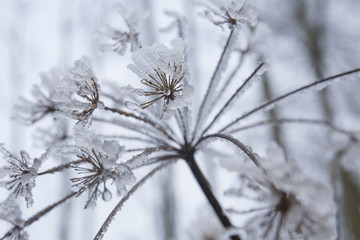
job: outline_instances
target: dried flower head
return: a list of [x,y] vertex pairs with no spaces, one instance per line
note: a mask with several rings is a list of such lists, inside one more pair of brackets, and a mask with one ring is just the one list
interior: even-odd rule
[[130,52],[134,52],[138,50],[140,45],[139,38],[139,34],[138,32],[134,32],[130,30],[129,32],[116,29],[108,25],[104,25],[97,31],[100,35],[105,37],[105,39],[101,41],[100,45],[99,46],[100,50],[104,52],[115,52],[121,55],[123,55],[125,52],[129,43],[130,46]]
[[[80,174],[84,174],[84,176],[70,179],[74,183],[73,187],[78,188],[77,196],[81,195],[83,192],[88,191],[88,199],[84,208],[96,206],[96,200],[101,195],[104,201],[110,201],[112,197],[112,193],[106,186],[106,181],[111,180],[116,186],[118,195],[123,195],[126,191],[126,185],[132,184],[135,179],[131,169],[124,164],[120,163],[121,164],[115,163],[122,149],[115,141],[102,141],[102,147],[98,147],[98,149],[102,149],[102,152],[98,152],[93,148],[90,150],[86,149],[82,149],[80,154],[76,156],[83,162],[73,166],[76,171]],[[89,166],[82,166],[83,163]]]
[[184,107],[187,103],[193,92],[192,87],[184,83],[187,76],[187,68],[185,64],[184,44],[182,40],[176,39],[171,42],[171,49],[161,44],[155,44],[150,47],[147,47],[140,50],[133,54],[133,60],[135,64],[127,66],[140,77],[142,78],[141,83],[150,89],[142,91],[144,96],[155,96],[152,100],[141,104],[140,107],[144,109],[152,105],[162,99],[164,100],[164,110],[165,112],[168,108],[173,109]]
[[61,68],[55,68],[46,73],[40,73],[41,81],[41,85],[34,85],[31,92],[35,100],[36,101],[30,101],[22,97],[19,98],[19,102],[13,107],[16,109],[14,118],[23,123],[28,124],[33,124],[48,115],[56,112],[59,108],[56,102],[52,101],[52,96],[55,94],[56,88],[59,84],[66,73],[66,70]]
[[37,173],[42,161],[45,157],[45,154],[40,158],[31,159],[28,153],[21,151],[19,156],[14,155],[9,152],[2,146],[0,146],[0,150],[8,161],[9,165],[0,168],[0,177],[3,178],[4,176],[8,176],[6,180],[0,182],[2,186],[3,184],[8,190],[12,190],[16,197],[20,196],[24,197],[27,203],[27,207],[31,207],[33,203],[32,190],[35,186],[35,180],[37,176]]
[[216,25],[220,26],[226,24],[231,28],[239,24],[243,24],[247,22],[252,26],[255,26],[257,22],[257,17],[256,0],[208,0],[206,1],[202,0],[198,0],[194,2],[197,5],[204,8],[202,15]]
[[229,209],[229,212],[250,215],[243,228],[250,239],[332,239],[336,235],[335,230],[335,216],[333,211],[331,194],[328,188],[322,183],[314,179],[305,176],[294,162],[285,162],[283,158],[283,154],[277,146],[272,146],[268,154],[271,158],[264,160],[266,172],[243,170],[241,177],[242,187],[231,189],[226,192],[228,196],[240,196],[255,201],[256,206],[249,210],[240,211],[236,209]]
[[84,125],[90,120],[95,109],[103,106],[103,105],[99,98],[99,94],[100,88],[97,82],[97,78],[89,65],[82,60],[77,60],[74,67],[70,70],[70,73],[68,77],[63,78],[62,83],[58,88],[52,99],[59,104],[59,113],[76,120]]
[[142,7],[139,0],[132,1],[124,1],[116,3],[115,5],[120,14],[124,20],[128,28],[128,31],[116,29],[108,25],[102,26],[98,31],[99,35],[105,37],[100,46],[100,50],[105,51],[114,51],[121,55],[123,55],[127,49],[127,45],[131,45],[130,46],[131,53],[137,51],[141,46],[139,38],[140,34],[137,29],[140,22],[144,20],[148,15],[146,11]]

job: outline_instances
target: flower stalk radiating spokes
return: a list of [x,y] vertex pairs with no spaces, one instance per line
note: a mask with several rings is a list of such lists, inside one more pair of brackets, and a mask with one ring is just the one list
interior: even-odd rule
[[[140,11],[139,2],[129,4],[129,12],[123,4],[119,9],[129,30],[112,32],[115,45],[111,45],[112,49],[124,54],[127,44],[131,45],[132,63],[127,67],[137,75],[135,79],[142,89],[130,85],[118,87],[111,85],[112,90],[106,90],[88,62],[84,60],[78,60],[71,69],[53,77],[55,81],[44,81],[49,94],[44,94],[37,88],[36,102],[28,102],[29,111],[22,118],[34,124],[50,113],[55,117],[62,116],[77,121],[72,133],[66,133],[63,141],[49,144],[49,151],[39,159],[32,159],[23,150],[19,157],[2,150],[10,165],[0,169],[0,178],[8,177],[3,185],[13,192],[14,197],[24,196],[30,207],[32,200],[32,190],[38,178],[70,169],[78,175],[71,177],[73,192],[26,221],[22,221],[17,207],[12,208],[16,217],[11,217],[0,207],[0,217],[13,224],[14,228],[2,238],[11,240],[10,235],[24,237],[22,230],[68,199],[86,195],[85,208],[94,207],[99,197],[106,201],[112,200],[114,189],[120,199],[94,238],[101,239],[115,215],[129,198],[147,181],[160,170],[177,161],[185,161],[212,208],[228,239],[284,239],[300,237],[300,239],[323,236],[332,239],[335,235],[330,200],[320,209],[319,203],[328,193],[327,187],[304,174],[294,161],[287,160],[278,148],[270,149],[267,158],[262,158],[254,151],[258,146],[247,146],[247,138],[239,138],[238,133],[261,126],[292,123],[319,125],[346,136],[354,144],[360,142],[355,134],[327,121],[308,118],[283,118],[260,120],[241,126],[242,120],[299,93],[360,72],[356,69],[316,81],[265,102],[238,117],[239,108],[237,104],[241,95],[247,91],[252,83],[261,78],[267,64],[263,62],[259,63],[243,64],[243,60],[250,50],[243,51],[238,65],[228,68],[238,43],[243,26],[254,27],[258,17],[252,0],[210,0],[199,4],[204,8],[203,15],[216,25],[228,26],[228,36],[208,82],[192,75],[189,60],[192,56],[186,48],[187,34],[183,24],[178,23],[180,37],[172,40],[169,47],[159,43],[141,46],[137,26],[146,14],[143,10],[137,16],[136,11]],[[206,161],[228,153],[217,143],[208,154],[206,144],[218,139],[236,148],[236,155],[221,160],[220,165],[238,177],[240,187],[230,187],[225,196],[255,200],[259,206],[249,209],[240,209],[243,206],[225,207],[221,198],[216,195],[198,163],[202,157],[215,152],[210,158],[203,157]],[[62,160],[58,165],[39,172],[41,163],[49,157]],[[232,216],[236,215],[253,215],[241,224]],[[241,81],[237,77],[237,73],[243,71],[251,73]],[[321,190],[314,203],[313,185]],[[205,92],[190,85],[205,86]],[[323,231],[324,235],[317,234],[316,230]],[[254,68],[245,69],[246,65]]]

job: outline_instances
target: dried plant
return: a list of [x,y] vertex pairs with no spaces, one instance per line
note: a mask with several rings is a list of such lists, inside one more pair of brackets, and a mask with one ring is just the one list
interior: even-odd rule
[[[268,63],[254,61],[245,68],[241,60],[231,73],[230,57],[240,53],[242,59],[248,54],[256,53],[259,44],[258,33],[255,34],[258,17],[255,0],[205,0],[196,2],[196,6],[203,16],[216,26],[220,26],[228,36],[209,81],[192,78],[187,52],[187,42],[180,16],[175,14],[179,36],[170,42],[170,48],[159,42],[148,46],[140,44],[139,24],[148,15],[138,1],[131,1],[115,6],[124,18],[128,31],[103,29],[96,32],[112,39],[110,43],[102,43],[100,49],[125,54],[128,43],[131,47],[133,63],[127,67],[138,76],[139,89],[130,85],[113,88],[112,91],[101,88],[101,77],[97,77],[87,60],[77,60],[72,68],[52,71],[42,76],[42,85],[34,88],[34,101],[22,98],[17,106],[16,118],[28,124],[37,124],[50,115],[54,120],[54,127],[61,132],[61,137],[44,130],[39,131],[47,134],[46,142],[50,144],[42,157],[32,159],[24,150],[19,157],[0,147],[8,164],[0,168],[1,185],[10,191],[9,197],[0,204],[0,218],[14,225],[1,239],[29,239],[25,229],[68,199],[87,194],[85,208],[94,208],[100,196],[105,201],[111,201],[114,186],[120,200],[98,231],[94,239],[103,239],[115,215],[141,186],[161,170],[165,171],[169,165],[178,161],[185,161],[208,201],[220,224],[205,232],[208,227],[194,227],[200,232],[189,234],[193,239],[337,239],[339,220],[332,186],[308,174],[277,145],[270,144],[266,157],[261,157],[237,135],[261,126],[293,124],[322,127],[347,139],[348,146],[358,146],[359,140],[356,132],[343,129],[327,119],[282,117],[251,120],[250,116],[270,110],[291,97],[295,98],[302,92],[326,87],[329,83],[359,79],[359,68],[317,80],[265,101],[242,114],[239,113],[239,100],[254,81],[264,81],[264,74],[268,69]],[[22,220],[20,207],[15,203],[16,199],[24,197],[29,208],[33,203],[32,190],[43,175],[54,174],[71,169],[74,175],[70,179],[72,186],[70,194],[26,220]],[[237,176],[234,186],[227,186],[224,196],[220,197],[215,194],[208,180],[198,164],[198,157],[213,151],[211,158],[228,163],[219,164],[229,172]],[[230,159],[215,159],[224,154],[223,145],[211,145],[218,140],[235,147],[239,151]],[[40,171],[41,164],[49,158],[62,158],[62,163],[47,170]],[[72,135],[57,125],[64,117],[73,124],[74,128]],[[249,44],[246,48],[239,47],[240,35],[247,31],[252,32],[248,40]],[[237,78],[237,71],[249,72],[249,68],[253,68],[244,80]],[[228,206],[224,206],[223,198],[235,200]],[[198,220],[202,223],[212,225],[213,221]],[[111,129],[112,135],[106,134],[106,129]],[[139,169],[148,169],[144,175]]]

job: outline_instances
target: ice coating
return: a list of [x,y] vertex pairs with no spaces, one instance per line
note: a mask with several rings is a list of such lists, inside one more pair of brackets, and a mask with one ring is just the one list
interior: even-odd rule
[[[185,61],[184,42],[179,39],[175,39],[170,42],[171,48],[166,47],[162,44],[153,44],[152,46],[144,48],[134,53],[132,58],[135,64],[129,64],[128,68],[138,75],[141,79],[141,83],[145,86],[143,94],[147,99],[151,99],[150,101],[140,104],[141,108],[145,109],[155,104],[159,101],[163,101],[163,113],[165,113],[168,109],[172,110],[181,108],[187,105],[191,98],[193,91],[192,87],[183,83],[188,74],[187,68]],[[160,115],[164,118],[164,114]]]

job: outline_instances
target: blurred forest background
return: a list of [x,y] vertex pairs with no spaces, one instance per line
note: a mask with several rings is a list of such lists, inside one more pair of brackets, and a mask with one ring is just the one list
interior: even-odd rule
[[[0,0],[0,143],[5,143],[7,148],[14,152],[24,149],[34,156],[41,154],[43,150],[34,132],[39,125],[30,129],[11,119],[14,114],[12,107],[19,96],[30,96],[31,85],[40,82],[39,73],[64,64],[69,64],[86,55],[91,61],[97,75],[101,81],[126,81],[134,77],[127,69],[131,56],[128,52],[124,56],[99,51],[101,36],[98,31],[105,23],[121,30],[125,25],[110,0],[57,0],[49,1],[33,0]],[[261,60],[265,60],[271,65],[266,77],[246,93],[245,100],[239,104],[239,109],[248,109],[262,101],[322,78],[359,67],[360,63],[360,0],[268,0],[259,2],[258,33],[244,30],[244,34],[259,34],[254,52],[249,59],[245,59],[243,77],[252,71],[252,63]],[[269,128],[264,128],[242,133],[241,138],[257,152],[263,154],[269,142],[274,141],[284,148],[289,159],[295,158],[306,172],[321,180],[333,178],[334,197],[339,207],[340,239],[360,239],[360,152],[357,147],[351,149],[346,141],[324,128],[297,124],[290,124]],[[113,239],[119,236],[124,239],[200,239],[195,231],[201,231],[201,224],[206,231],[211,210],[185,164],[179,162],[170,169],[156,176],[127,203],[112,224],[104,239]],[[194,87],[201,87],[202,81],[206,83],[217,60],[227,34],[198,16],[190,0],[177,1],[155,0],[143,0],[150,17],[144,24],[141,39],[143,45],[150,45],[154,42],[167,43],[176,36],[176,31],[169,28],[174,19],[163,10],[177,12],[186,18],[185,40],[188,48],[191,75],[193,79],[198,79]],[[314,91],[298,96],[266,113],[275,118],[283,117],[325,119],[342,128],[356,132],[360,131],[360,78],[349,81],[341,81],[320,91]],[[116,198],[108,203],[98,201],[98,207],[93,210],[83,210],[83,201],[75,200],[65,204],[28,229],[31,239],[92,239],[107,215],[116,203]],[[34,192],[35,206],[24,213],[27,217],[67,193],[71,183],[61,176],[47,176],[47,180],[38,181]],[[220,194],[229,180],[225,179],[226,173],[222,170],[214,170],[218,162],[202,163],[216,191]],[[0,221],[0,236],[10,228],[9,224]],[[6,197],[5,191],[0,189],[0,202]]]

